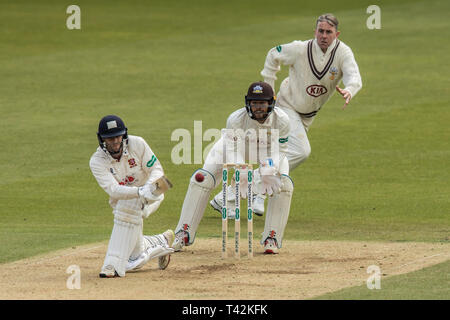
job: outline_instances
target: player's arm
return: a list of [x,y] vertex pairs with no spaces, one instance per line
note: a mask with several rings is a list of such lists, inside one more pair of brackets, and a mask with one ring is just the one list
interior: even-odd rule
[[149,173],[149,177],[147,183],[151,184],[153,183],[164,175],[163,167],[158,159],[150,147],[144,139],[140,138],[140,142],[142,155],[142,160],[141,164],[143,170]]
[[163,198],[162,194],[172,187],[172,185],[168,179],[164,176],[164,172],[162,166],[160,162],[150,147],[145,140],[139,137],[137,142],[139,143],[139,147],[141,151],[141,168],[149,174],[149,177],[139,192],[140,197],[144,199],[143,202],[150,203],[162,200]]
[[152,188],[148,185],[140,187],[120,185],[109,170],[108,166],[104,165],[100,159],[91,158],[90,165],[90,169],[101,188],[109,195],[111,199],[118,200],[127,200],[131,199],[140,198],[144,202],[159,200],[158,196],[154,196],[153,192],[156,188]]
[[290,43],[277,46],[269,50],[268,54],[267,54],[263,70],[261,72],[265,82],[270,84],[275,92],[275,80],[277,79],[276,74],[281,69],[280,65],[293,65],[298,57],[301,41],[294,41]]
[[115,179],[110,171],[108,167],[104,166],[98,159],[92,158],[90,162],[90,169],[101,188],[113,199],[122,200],[131,199],[139,197],[138,191],[138,187],[120,185]]
[[358,66],[356,62],[353,54],[350,48],[347,48],[346,52],[343,58],[342,68],[343,76],[343,82],[345,87],[346,88],[342,89],[336,86],[336,90],[341,94],[345,101],[344,108],[347,106],[350,101],[362,87],[362,82]]

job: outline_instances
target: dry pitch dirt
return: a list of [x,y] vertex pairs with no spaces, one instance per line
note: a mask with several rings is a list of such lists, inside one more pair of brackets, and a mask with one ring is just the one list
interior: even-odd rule
[[[255,255],[253,260],[248,260],[243,247],[241,260],[234,259],[230,250],[230,257],[224,260],[220,259],[220,239],[198,239],[194,245],[172,255],[171,263],[166,270],[158,270],[157,261],[153,260],[140,270],[127,273],[125,278],[100,279],[98,275],[106,251],[107,243],[99,243],[58,251],[54,253],[0,265],[0,299],[136,299],[173,300],[236,299],[243,300],[248,299],[281,300],[310,298],[347,287],[365,284],[369,276],[366,269],[371,265],[379,266],[382,274],[381,285],[384,278],[418,270],[431,265],[446,261],[450,258],[450,245],[439,243],[396,243],[313,241],[284,241],[280,255],[263,256],[261,246],[255,244]],[[81,289],[68,289],[67,281],[70,276],[66,271],[71,264],[79,266],[81,273]]]

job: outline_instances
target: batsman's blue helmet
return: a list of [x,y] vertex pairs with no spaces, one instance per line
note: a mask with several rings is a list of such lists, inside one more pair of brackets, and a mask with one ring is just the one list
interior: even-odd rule
[[107,115],[101,119],[99,123],[97,135],[100,147],[104,148],[104,138],[110,138],[119,136],[123,136],[124,141],[128,138],[127,128],[121,118],[115,115]]

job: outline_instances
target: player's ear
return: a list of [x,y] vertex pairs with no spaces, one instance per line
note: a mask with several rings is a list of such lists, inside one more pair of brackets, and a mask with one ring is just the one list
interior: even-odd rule
[[336,37],[337,39],[340,34],[340,31],[337,31],[336,33]]

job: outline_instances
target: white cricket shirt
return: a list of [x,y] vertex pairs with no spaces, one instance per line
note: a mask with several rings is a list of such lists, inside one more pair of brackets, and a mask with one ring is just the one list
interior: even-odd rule
[[148,181],[152,183],[165,174],[158,159],[144,139],[137,136],[128,135],[128,145],[124,147],[123,153],[119,161],[115,159],[108,153],[99,147],[90,159],[90,168],[94,176],[98,183],[110,197],[109,202],[113,209],[118,200],[138,198],[138,187],[142,186]]
[[277,78],[276,74],[280,69],[281,64],[289,66],[289,76],[282,81],[278,95],[278,102],[279,106],[293,109],[304,117],[312,118],[329,99],[335,91],[335,87],[342,79],[346,90],[348,90],[353,98],[362,86],[361,78],[358,67],[351,49],[340,40],[335,39],[324,54],[316,41],[316,39],[305,41],[295,41],[272,48],[268,53],[265,62],[264,68],[261,72],[265,82],[269,83],[274,89],[274,83]]
[[[239,109],[232,113],[228,118],[226,128],[236,130],[241,129],[245,132],[250,132],[249,129],[253,129],[255,133],[255,137],[258,139],[257,144],[258,148],[267,148],[265,153],[258,149],[257,155],[266,154],[273,159],[278,159],[274,165],[275,167],[279,167],[279,161],[284,158],[288,147],[287,145],[290,128],[290,124],[288,115],[278,107],[275,107],[264,123],[262,124],[255,120],[250,118],[247,112],[246,108]],[[272,135],[277,137],[277,148],[273,148],[271,142],[274,139],[271,139]],[[266,141],[260,141],[259,137],[262,137],[265,133],[267,137]],[[245,159],[249,159],[248,154],[249,149],[246,149],[247,154]],[[278,155],[273,154],[274,149],[278,151]],[[247,135],[246,140],[251,139],[251,137]],[[258,161],[266,159],[260,159],[257,157]]]

